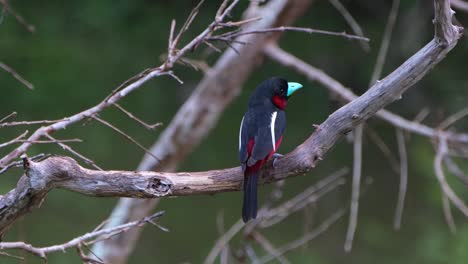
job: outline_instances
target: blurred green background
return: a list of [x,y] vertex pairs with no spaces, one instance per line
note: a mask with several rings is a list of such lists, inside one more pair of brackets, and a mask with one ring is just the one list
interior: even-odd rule
[[[0,118],[13,111],[18,111],[17,120],[59,119],[95,105],[123,81],[145,68],[160,64],[160,56],[165,53],[170,22],[173,17],[181,24],[196,1],[105,1],[83,0],[79,1],[11,1],[12,7],[38,30],[32,35],[10,15],[3,15],[0,25],[0,61],[9,65],[34,84],[35,89],[30,91],[4,71],[0,71]],[[397,197],[399,178],[376,146],[366,137],[364,142],[363,177],[374,181],[361,199],[358,225],[352,253],[345,253],[343,247],[348,221],[347,215],[322,235],[305,246],[285,255],[293,263],[466,263],[468,258],[468,227],[466,219],[454,209],[458,231],[453,236],[445,223],[441,205],[441,192],[433,171],[434,151],[429,139],[412,135],[408,143],[409,171],[408,192],[401,231],[395,231],[392,226]],[[287,153],[304,140],[313,130],[312,124],[322,122],[337,106],[326,89],[286,68],[267,60],[248,80],[241,95],[226,109],[217,126],[182,166],[181,170],[195,171],[237,166],[238,127],[250,93],[260,81],[274,75],[282,75],[307,87],[288,105],[288,127],[280,152]],[[216,225],[216,217],[222,213],[226,229],[240,217],[241,193],[225,193],[217,195],[164,199],[157,209],[167,211],[160,223],[171,230],[168,234],[151,227],[147,228],[129,263],[201,263],[219,235]],[[281,47],[328,73],[359,94],[366,90],[374,65],[390,6],[392,1],[343,0],[372,42],[370,52],[363,51],[357,43],[334,37],[286,32],[280,42]],[[5,241],[24,240],[39,247],[63,242],[91,230],[108,216],[117,199],[88,197],[61,190],[53,190],[42,206],[17,223],[6,235]],[[426,106],[430,111],[425,123],[434,127],[447,116],[467,106],[468,98],[467,60],[468,56],[467,38],[463,37],[447,58],[389,109],[411,120]],[[168,76],[154,79],[122,101],[122,105],[147,122],[168,122],[202,77],[202,73],[178,65],[175,70],[186,84],[180,85]],[[93,121],[77,124],[55,134],[56,138],[82,138],[83,142],[70,145],[105,169],[134,170],[144,153],[137,147],[106,127]],[[433,1],[410,0],[402,2],[383,74],[387,74],[424,45],[432,38]],[[348,183],[309,208],[307,213],[298,213],[263,233],[278,247],[298,237],[308,228],[312,228],[337,209],[349,203],[351,176],[347,175]],[[352,164],[352,145],[343,139],[309,175],[286,180],[284,201],[338,169]],[[351,31],[341,16],[328,1],[316,1],[296,25],[336,31]],[[103,118],[122,129],[146,146],[151,145],[165,126],[150,132],[114,108],[100,114]],[[201,31],[211,20],[219,1],[207,1],[185,40]],[[381,135],[396,156],[395,129],[386,123],[374,119],[367,124]],[[0,177],[0,192],[5,193],[13,187],[23,171],[13,169]],[[50,254],[49,263],[81,263],[75,251]],[[5,142],[27,129],[31,132],[35,127],[0,128],[0,142]],[[38,153],[67,154],[56,145],[36,145],[27,152],[31,156]],[[461,197],[468,198],[468,193],[459,181],[449,175],[449,180]],[[13,252],[27,258],[23,263],[40,263],[39,258],[20,252]],[[468,25],[468,15],[460,11],[456,18],[464,25]],[[248,3],[243,1],[232,15],[238,18]],[[460,121],[456,127],[457,131],[468,131],[467,121]],[[0,255],[0,263],[16,263],[20,261]],[[261,187],[262,201],[268,196],[271,186]],[[237,236],[231,245],[233,250],[243,247]],[[11,148],[0,149],[0,156],[6,155]],[[218,55],[214,54],[206,59],[212,64]],[[190,58],[198,58],[204,51],[200,50]],[[257,255],[266,254],[258,246]]]

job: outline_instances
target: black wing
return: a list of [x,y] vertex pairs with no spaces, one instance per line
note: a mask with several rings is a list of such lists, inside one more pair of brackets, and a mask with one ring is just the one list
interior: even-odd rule
[[255,136],[255,141],[253,149],[250,157],[247,162],[247,166],[253,166],[257,161],[265,159],[272,150],[274,150],[276,143],[283,134],[286,124],[286,117],[284,111],[275,111],[268,115],[262,117],[258,122],[260,125]]

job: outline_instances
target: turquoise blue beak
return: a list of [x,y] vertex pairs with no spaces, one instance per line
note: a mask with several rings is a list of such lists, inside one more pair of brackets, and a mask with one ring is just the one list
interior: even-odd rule
[[303,87],[300,83],[294,82],[288,82],[288,89],[287,94],[288,98],[290,96],[296,91],[302,88]]

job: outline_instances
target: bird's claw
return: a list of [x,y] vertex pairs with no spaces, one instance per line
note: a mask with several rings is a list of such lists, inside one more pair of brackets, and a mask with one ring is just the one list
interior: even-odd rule
[[273,156],[273,160],[272,164],[273,168],[277,168],[276,163],[278,158],[282,157],[283,155],[278,153],[274,153]]

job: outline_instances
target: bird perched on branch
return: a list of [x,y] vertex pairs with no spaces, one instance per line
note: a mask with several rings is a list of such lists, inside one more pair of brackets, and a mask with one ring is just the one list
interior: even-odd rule
[[303,86],[295,82],[288,82],[281,78],[275,77],[264,81],[258,85],[254,93],[250,96],[247,111],[241,121],[239,139],[239,156],[244,175],[243,192],[244,190],[242,214],[244,222],[257,217],[257,186],[260,171],[265,162],[273,156],[281,143],[286,125],[286,116],[284,111],[290,96]]

